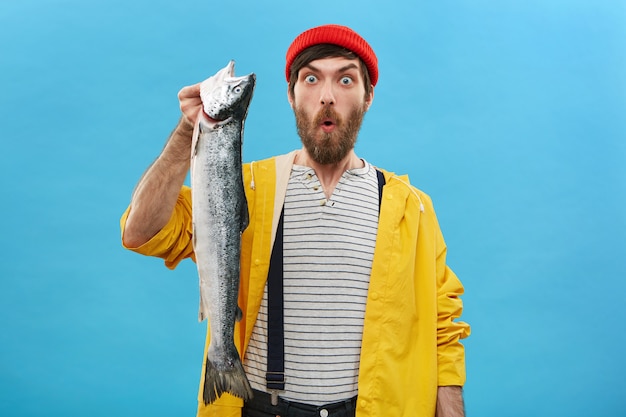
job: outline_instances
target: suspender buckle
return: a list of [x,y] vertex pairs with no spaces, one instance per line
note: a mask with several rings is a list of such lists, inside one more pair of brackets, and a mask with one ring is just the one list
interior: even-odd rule
[[278,404],[278,392],[277,390],[273,390],[270,392],[271,398],[271,405],[273,406],[277,406]]
[[280,390],[284,390],[285,381],[285,377],[283,372],[266,372],[266,383],[268,389]]
[[284,390],[285,384],[285,378],[283,372],[266,372],[266,386],[271,396],[271,404],[274,406],[278,405],[278,391]]

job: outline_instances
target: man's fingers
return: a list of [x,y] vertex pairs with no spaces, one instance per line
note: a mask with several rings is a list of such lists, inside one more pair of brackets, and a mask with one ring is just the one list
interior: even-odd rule
[[184,87],[179,91],[178,96],[180,109],[183,115],[183,119],[189,125],[193,126],[196,121],[198,113],[202,105],[200,94],[200,83],[198,83],[193,85]]
[[200,84],[202,83],[198,83],[193,85],[183,87],[180,91],[179,90],[178,97],[179,101],[185,100],[188,99],[193,99],[197,98],[199,101],[200,97]]

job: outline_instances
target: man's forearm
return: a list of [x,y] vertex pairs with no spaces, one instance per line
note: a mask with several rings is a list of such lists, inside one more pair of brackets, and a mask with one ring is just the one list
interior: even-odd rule
[[436,417],[464,417],[464,404],[462,392],[462,387],[458,386],[438,386]]
[[189,169],[191,146],[192,129],[181,121],[170,136],[162,152],[152,165],[148,168],[138,183],[131,200],[131,209],[124,228],[123,241],[127,247],[137,247],[146,242],[167,224]]

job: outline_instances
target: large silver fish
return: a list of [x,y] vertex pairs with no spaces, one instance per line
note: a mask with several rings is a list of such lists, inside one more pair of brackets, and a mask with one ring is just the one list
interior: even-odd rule
[[201,84],[201,97],[203,109],[200,113],[193,135],[191,162],[192,210],[193,222],[193,242],[199,276],[200,290],[199,321],[209,318],[210,340],[207,354],[203,398],[205,405],[214,402],[222,393],[227,392],[246,400],[252,397],[252,391],[234,343],[234,332],[235,320],[241,319],[241,311],[238,306],[238,296],[240,269],[241,234],[248,225],[248,209],[243,187],[242,170],[242,144],[244,123],[254,88],[256,78],[254,74],[240,77],[234,77],[234,64],[232,60],[227,66]]

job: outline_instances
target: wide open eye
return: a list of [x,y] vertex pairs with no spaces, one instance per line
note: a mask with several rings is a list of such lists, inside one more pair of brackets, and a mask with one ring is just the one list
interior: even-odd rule
[[307,75],[304,80],[305,80],[306,83],[312,84],[316,82],[317,81],[317,77],[313,75]]
[[340,83],[343,85],[351,85],[353,82],[352,78],[348,76],[345,76],[340,79]]
[[236,94],[240,94],[242,91],[242,87],[238,85],[233,88],[234,93]]

